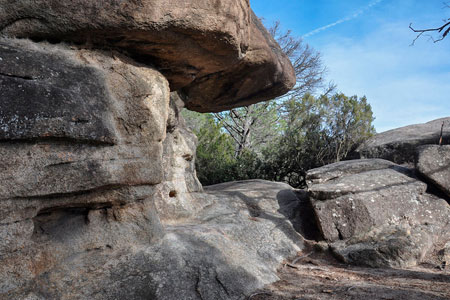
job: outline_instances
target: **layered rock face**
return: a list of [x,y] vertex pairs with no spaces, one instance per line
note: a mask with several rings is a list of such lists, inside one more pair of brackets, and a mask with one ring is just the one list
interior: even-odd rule
[[218,1],[111,1],[101,4],[90,1],[0,1],[0,30],[3,36],[0,40],[0,277],[0,299],[241,299],[263,285],[277,280],[276,269],[281,261],[303,249],[303,237],[293,229],[292,224],[303,227],[302,213],[286,213],[289,207],[304,207],[304,201],[288,185],[256,181],[211,188],[204,192],[196,177],[194,167],[196,138],[184,125],[179,111],[184,106],[201,111],[212,111],[252,103],[282,94],[294,84],[293,70],[288,60],[251,11],[247,1],[222,2]]
[[182,89],[186,97],[187,108],[203,112],[217,111],[270,99],[287,92],[295,83],[294,71],[288,59],[270,36],[250,9],[248,0],[216,1],[207,0],[171,1],[152,0],[99,2],[83,0],[69,1],[18,1],[0,0],[0,33],[7,36],[38,39],[48,39],[54,41],[71,41],[103,48],[113,48],[123,52],[139,61],[153,65],[167,78],[173,91]]
[[[329,244],[333,253],[343,261],[352,264],[374,267],[411,267],[423,262],[439,265],[446,261],[436,254],[445,248],[445,244],[450,240],[450,207],[444,197],[431,193],[429,186],[418,178],[413,170],[382,159],[362,159],[340,162],[309,171],[307,177],[309,181],[309,195],[322,236]],[[418,161],[423,171],[431,169],[424,157],[433,157],[431,165],[439,168],[429,172],[429,176],[434,176],[436,182],[440,181],[442,185],[449,187],[445,182],[443,174],[449,167],[449,163],[443,164],[445,156],[426,153],[426,151],[445,151],[444,146],[426,146],[421,153],[422,159]]]
[[364,159],[341,162],[309,171],[311,201],[315,210],[323,237],[330,243],[333,253],[346,263],[376,267],[410,267],[424,262],[434,265],[448,265],[445,255],[450,236],[449,183],[450,169],[449,147],[450,139],[450,118],[442,118],[422,124],[412,125],[377,134],[359,147],[353,155]]
[[[152,199],[159,196],[159,183],[163,182],[164,174],[162,157],[170,95],[167,80],[158,72],[133,62],[126,58],[113,57],[110,53],[72,50],[65,46],[38,45],[29,42],[3,39],[0,45],[2,63],[0,79],[1,89],[1,166],[0,209],[2,236],[2,275],[1,296],[13,299],[11,292],[21,288],[32,289],[30,285],[39,275],[60,264],[65,258],[91,251],[104,251],[141,243],[151,243],[163,236],[163,231]],[[85,263],[92,258],[88,254]]]

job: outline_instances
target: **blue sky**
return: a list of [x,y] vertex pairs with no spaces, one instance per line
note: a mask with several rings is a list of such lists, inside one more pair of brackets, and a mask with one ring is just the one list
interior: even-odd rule
[[378,132],[416,123],[421,123],[442,117],[450,116],[450,37],[438,43],[434,43],[426,37],[419,39],[414,46],[410,46],[415,36],[408,27],[411,22],[417,28],[437,27],[441,25],[444,18],[450,18],[450,8],[444,8],[443,0],[255,0],[250,0],[252,8],[258,16],[264,18],[265,24],[269,25],[276,20],[280,21],[284,29],[291,29],[294,35],[301,37],[322,54],[323,60],[328,69],[327,77],[338,85],[338,90],[348,95],[366,95],[376,118],[374,125]]

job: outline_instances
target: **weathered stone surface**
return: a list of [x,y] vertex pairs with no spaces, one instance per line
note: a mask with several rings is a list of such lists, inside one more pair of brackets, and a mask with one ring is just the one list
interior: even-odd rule
[[343,241],[339,241],[332,244],[331,249],[344,263],[378,268],[382,267],[397,268],[402,268],[414,266],[425,258],[425,255],[433,248],[433,236],[429,229],[424,225],[418,225],[411,228],[410,226],[401,226],[393,225],[373,229],[370,231]]
[[426,200],[423,194],[426,190],[426,184],[389,169],[364,172],[340,178],[321,184],[313,185],[310,189],[310,195],[315,201],[313,205],[319,220],[324,237],[330,241],[348,238],[356,234],[370,230],[373,226],[379,226],[388,222],[394,223],[407,216],[415,215],[421,208]]
[[174,221],[185,218],[194,214],[204,205],[193,199],[192,193],[203,191],[202,187],[196,176],[195,163],[195,152],[197,141],[197,137],[186,127],[180,111],[185,105],[176,92],[172,92],[171,98],[168,122],[167,123],[167,136],[163,144],[164,183],[162,193],[167,196],[156,199],[156,205],[162,221],[167,222]]
[[62,45],[36,44],[26,41],[2,39],[0,43],[1,70],[0,107],[2,121],[0,153],[0,199],[1,271],[0,298],[20,299],[10,295],[10,291],[25,287],[41,274],[66,258],[89,252],[128,247],[137,243],[153,243],[164,235],[153,199],[160,196],[158,184],[163,182],[162,143],[165,137],[169,100],[169,84],[160,73],[118,55],[113,58],[112,53],[74,50]]
[[444,268],[449,268],[450,266],[450,242],[449,240],[438,253],[440,261],[442,262],[441,267]]
[[171,1],[154,0],[124,1],[115,0],[104,3],[84,0],[68,1],[45,0],[33,1],[18,1],[0,0],[0,33],[6,36],[39,39],[48,39],[54,41],[72,41],[80,44],[113,47],[127,53],[142,62],[153,65],[168,78],[172,91],[182,89],[187,96],[186,101],[188,108],[199,111],[218,111],[271,99],[288,91],[295,83],[294,71],[288,59],[270,36],[250,9],[248,0],[216,1],[207,0]]
[[0,136],[3,141],[0,146],[0,199],[36,197],[84,192],[110,187],[159,183],[163,181],[162,154],[162,142],[166,134],[166,121],[168,113],[169,95],[168,83],[160,73],[132,62],[126,58],[112,57],[110,52],[75,51],[63,46],[39,45],[24,41],[2,40],[0,52],[3,61],[0,79],[2,100],[0,104],[1,118]]
[[[247,210],[251,220],[258,223],[269,221],[279,227],[291,240],[295,242],[299,234],[310,239],[317,239],[318,229],[314,221],[314,213],[308,202],[308,198],[300,191],[294,190],[288,185],[284,183],[270,182],[262,180],[248,180],[244,181],[226,183],[205,187],[206,194],[212,194],[216,196],[217,206],[231,205],[235,210]],[[208,206],[204,208],[207,213],[207,219],[218,215],[215,206]],[[226,217],[220,215],[220,218],[233,222],[233,214],[225,214]],[[281,244],[285,242],[280,239]]]
[[158,225],[149,221],[156,210],[150,206],[150,199],[118,207],[83,210],[54,210],[33,217],[26,241],[26,246],[17,245],[18,251],[2,255],[1,274],[11,274],[0,284],[0,298],[5,299],[23,299],[31,293],[39,299],[120,299],[125,297],[129,299],[178,299],[181,294],[184,299],[241,299],[263,285],[277,280],[276,269],[281,261],[303,249],[303,238],[293,229],[291,221],[278,211],[283,211],[285,205],[300,201],[288,185],[262,181],[248,181],[208,187],[205,193],[197,193],[192,196],[205,205],[196,216],[165,227],[165,233],[162,237],[157,231]]
[[391,130],[377,134],[368,140],[356,150],[356,155],[362,158],[381,158],[392,161],[398,164],[409,163],[414,163],[415,154],[418,146],[428,144],[438,144],[440,137],[441,127],[444,121],[443,144],[450,144],[450,117],[430,121],[427,123],[407,126]]
[[[427,187],[426,184],[419,181],[404,174],[406,169],[386,161],[380,160],[355,160],[351,161],[340,162],[316,169],[308,171],[307,178],[321,183],[314,184],[310,186],[309,191],[313,198],[323,200],[336,198],[343,195],[370,192],[382,192],[384,189],[393,187],[400,189],[409,190],[414,193],[421,194],[425,192]],[[321,173],[327,169],[331,171],[326,173]]]
[[[303,249],[303,238],[292,226],[305,231],[303,216],[312,212],[289,212],[307,206],[288,185],[257,181],[212,187],[204,193],[195,175],[194,162],[196,138],[184,126],[179,110],[183,104],[175,92],[170,95],[168,82],[160,73],[115,52],[107,51],[83,50],[60,44],[34,43],[24,40],[1,39],[0,56],[6,60],[0,75],[0,116],[7,118],[14,114],[17,121],[4,120],[0,148],[0,299],[170,299],[241,299],[256,289],[277,280],[276,269],[281,261]],[[27,83],[26,94],[18,85]],[[83,117],[81,122],[72,122],[79,116]]]
[[110,112],[107,101],[108,97],[105,86],[99,79],[98,71],[55,53],[45,53],[31,49],[23,48],[5,41],[0,41],[0,84],[2,88],[0,92],[1,104],[0,127],[0,140],[28,140],[50,138],[61,138],[79,140],[90,142],[114,144],[116,138],[113,132],[111,121],[104,117]]
[[445,200],[426,193],[427,185],[410,175],[407,169],[380,159],[359,160],[340,162],[309,171],[307,177],[310,181],[309,190],[310,198],[324,239],[334,244],[334,252],[346,262],[350,263],[381,267],[386,266],[408,266],[417,264],[434,245],[436,241],[450,238],[447,233],[450,229],[450,208]]
[[416,169],[428,180],[437,187],[450,197],[450,145],[426,145],[418,148],[418,153],[417,158]]
[[393,168],[397,165],[392,162],[380,159],[358,159],[360,160],[343,161],[327,165],[314,169],[308,171],[306,178],[308,185],[322,183],[340,177],[357,174],[367,171],[378,170],[389,168]]
[[[23,214],[27,214],[30,219],[20,219],[12,223],[0,225],[0,231],[15,235],[14,240],[9,240],[8,248],[12,251],[1,252],[0,276],[0,299],[25,299],[26,294],[33,292],[43,299],[65,299],[70,298],[83,299],[82,292],[74,290],[70,291],[71,295],[58,291],[58,286],[75,285],[71,280],[76,280],[74,274],[78,272],[80,267],[85,266],[83,278],[77,278],[82,285],[91,276],[96,267],[95,261],[106,263],[101,257],[106,257],[111,253],[110,262],[114,263],[112,253],[118,252],[123,254],[125,249],[139,245],[155,244],[163,235],[163,231],[154,207],[152,203],[152,196],[149,192],[146,197],[142,196],[138,199],[127,198],[131,203],[114,204],[109,202],[103,207],[98,204],[98,195],[83,196],[67,199],[47,200],[54,205],[61,205],[33,212],[33,203],[22,203],[25,207]],[[58,267],[62,264],[68,269],[61,271],[64,275],[57,274]],[[90,206],[83,202],[87,198],[92,201],[94,205]],[[116,191],[121,196],[126,194],[126,190]],[[105,192],[103,200],[109,200],[108,192]],[[46,206],[45,199],[41,199],[38,203]],[[15,226],[17,230],[12,231],[10,226]],[[16,214],[21,208],[15,207]],[[40,293],[40,288],[48,287]],[[129,194],[134,194],[131,187]],[[99,254],[98,258],[95,253]]]

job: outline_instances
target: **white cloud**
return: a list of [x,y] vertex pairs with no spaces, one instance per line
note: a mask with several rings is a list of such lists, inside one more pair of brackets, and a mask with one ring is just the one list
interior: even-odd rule
[[322,47],[322,52],[325,63],[329,69],[329,78],[336,82],[339,90],[349,95],[366,95],[376,117],[375,125],[378,132],[406,125],[425,122],[439,117],[450,116],[450,65],[448,58],[449,48],[448,44],[434,44],[424,40],[412,47],[409,46],[412,39],[411,32],[408,31],[407,24],[401,23],[396,23],[384,26],[359,39],[335,38],[334,42]]
[[303,34],[303,38],[306,38],[321,32],[338,25],[342,23],[350,21],[358,17],[374,6],[378,4],[384,0],[375,0],[366,6],[360,9],[354,13],[346,17],[324,26],[318,28],[309,32],[304,35]]

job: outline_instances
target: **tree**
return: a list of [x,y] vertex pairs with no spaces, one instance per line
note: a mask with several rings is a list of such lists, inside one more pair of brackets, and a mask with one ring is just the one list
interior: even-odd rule
[[234,180],[235,178],[230,170],[234,169],[236,164],[234,156],[233,142],[230,136],[222,131],[222,125],[210,114],[202,114],[190,111],[183,110],[182,114],[190,128],[198,138],[196,157],[196,167],[198,178],[202,184],[209,185]]
[[235,156],[238,157],[246,150],[259,152],[265,146],[267,142],[275,137],[279,132],[278,125],[279,117],[277,111],[278,103],[268,101],[266,102],[260,103],[241,108],[231,109],[233,110],[215,114],[216,118],[222,122],[224,128],[233,139],[235,143]]
[[[300,97],[308,92],[312,92],[324,86],[324,76],[326,69],[322,63],[320,53],[316,51],[303,42],[301,38],[294,37],[290,30],[283,32],[280,28],[280,23],[276,22],[269,30],[271,34],[276,40],[284,52],[290,59],[294,68],[297,82],[294,88],[286,95],[271,102],[260,103],[215,114],[215,115],[222,123],[225,129],[230,135],[236,143],[235,150],[235,156],[238,157],[246,150],[255,151],[260,153],[267,144],[267,141],[273,139],[279,134],[280,130],[277,124],[280,119],[279,110],[283,103],[283,99],[295,97]],[[329,86],[333,89],[333,84]]]
[[283,104],[284,120],[286,124],[283,135],[264,151],[264,164],[260,172],[265,180],[284,181],[295,187],[300,187],[304,186],[304,178],[307,170],[315,167],[324,164],[324,156],[326,149],[325,140],[325,135],[322,129],[323,119],[323,111],[320,106],[318,99],[309,94],[305,94],[302,98],[291,98]]
[[274,100],[215,114],[200,114],[188,111],[184,114],[199,139],[197,151],[197,173],[202,184],[207,185],[230,181],[256,178],[286,182],[295,187],[304,187],[306,172],[310,169],[343,159],[366,138],[374,133],[372,112],[366,98],[348,97],[342,94],[332,94],[335,88],[332,84],[327,87],[322,96],[316,97],[311,93],[325,87],[323,77],[325,70],[322,64],[319,53],[310,48],[300,39],[293,37],[289,31],[281,33],[278,22],[270,30],[293,63],[297,78],[297,85],[287,95]]
[[360,98],[356,96],[348,97],[343,94],[326,95],[315,97],[309,93],[302,98],[292,98],[284,104],[286,123],[286,128],[283,135],[271,148],[267,148],[264,154],[264,164],[260,172],[264,179],[287,182],[294,187],[302,187],[306,185],[305,178],[307,170],[327,164],[342,160],[361,143],[375,132],[372,123],[374,119],[371,108],[365,97]]
[[366,97],[359,98],[356,96],[348,97],[341,93],[330,97],[322,96],[322,105],[327,109],[325,113],[328,143],[327,143],[332,152],[328,160],[339,161],[343,159],[360,144],[374,133],[376,129],[371,125],[374,119],[371,107],[368,103]]
[[306,93],[311,93],[324,86],[324,77],[326,70],[322,62],[321,54],[313,49],[300,38],[293,36],[291,30],[283,31],[281,29],[280,22],[276,21],[269,29],[270,33],[278,43],[283,51],[290,59],[295,71],[296,79],[296,85],[292,90],[282,97],[283,98],[301,97]]
[[[412,23],[408,26],[413,32],[418,33],[412,44],[414,44],[423,34],[428,33],[437,33],[438,37],[437,38],[431,35],[427,35],[434,41],[432,42],[437,42],[441,41],[446,38],[446,37],[450,32],[450,19],[444,19],[443,21],[443,25],[440,26],[435,28],[419,29],[417,29],[413,28]],[[448,3],[444,3],[445,7],[446,8],[450,8],[450,6]]]

